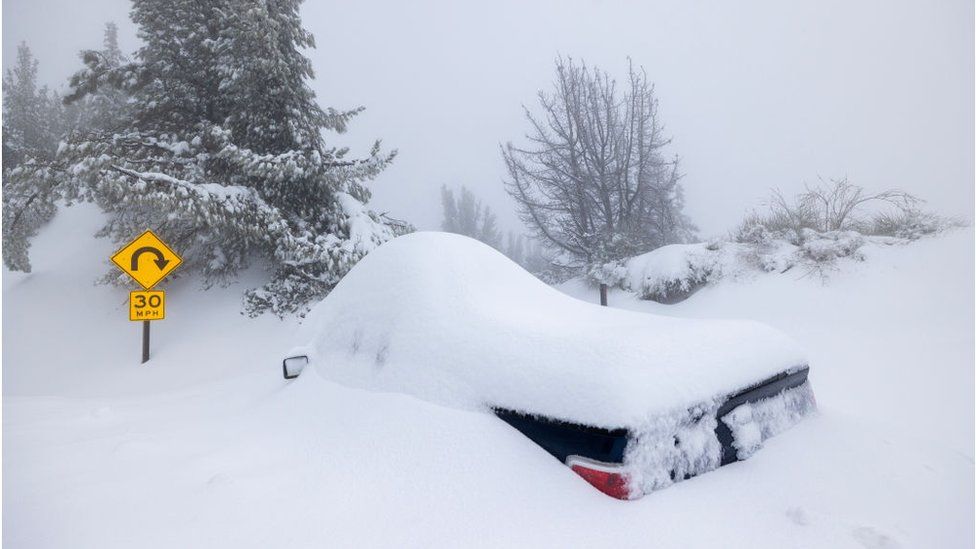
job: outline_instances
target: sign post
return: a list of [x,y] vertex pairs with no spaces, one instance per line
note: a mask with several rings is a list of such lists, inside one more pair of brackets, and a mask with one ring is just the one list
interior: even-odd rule
[[111,259],[120,269],[131,277],[146,290],[130,292],[129,307],[129,320],[143,322],[142,339],[142,363],[149,361],[150,331],[150,321],[165,319],[165,293],[161,290],[151,290],[155,285],[182,263],[182,259],[151,231],[147,230],[113,255]]
[[141,363],[146,363],[149,359],[150,337],[150,321],[147,320],[143,321],[142,340],[142,358]]
[[142,363],[147,362],[149,358],[150,320],[161,320],[165,318],[165,292],[161,290],[151,290],[147,291],[130,291],[129,306],[129,321],[139,321],[143,322],[142,345]]

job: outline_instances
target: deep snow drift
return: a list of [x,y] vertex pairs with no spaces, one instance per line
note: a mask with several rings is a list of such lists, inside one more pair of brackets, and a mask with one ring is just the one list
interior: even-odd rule
[[436,402],[472,409],[494,406],[607,428],[640,427],[661,415],[686,414],[690,407],[711,405],[733,393],[779,373],[806,365],[802,353],[788,337],[754,321],[692,320],[630,312],[587,304],[545,285],[494,249],[467,236],[421,231],[385,243],[359,263],[307,317],[301,340],[309,343],[289,354],[307,354],[316,370],[327,378],[368,389],[404,392]]
[[[139,326],[126,320],[125,291],[91,284],[106,268],[112,244],[89,237],[101,223],[93,208],[81,204],[64,211],[37,237],[32,275],[3,272],[3,542],[12,547],[228,547],[646,547],[973,547],[973,234],[971,228],[901,246],[868,248],[865,262],[840,264],[827,282],[792,271],[710,285],[676,306],[659,305],[614,291],[610,305],[682,317],[752,318],[784,331],[802,344],[812,366],[819,412],[769,442],[755,456],[630,503],[605,497],[512,428],[488,414],[435,405],[408,396],[348,388],[312,374],[287,383],[281,379],[280,355],[295,339],[296,322],[240,316],[242,285],[202,292],[186,282],[168,284],[167,319],[153,326],[153,359],[139,366]],[[568,286],[564,290],[594,303],[596,290]]]

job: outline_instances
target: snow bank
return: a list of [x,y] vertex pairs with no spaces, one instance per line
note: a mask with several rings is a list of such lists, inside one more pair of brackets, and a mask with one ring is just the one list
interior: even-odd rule
[[436,402],[468,409],[496,406],[604,427],[637,426],[658,415],[680,413],[699,403],[708,403],[777,373],[806,363],[791,339],[764,325],[749,321],[677,319],[594,306],[567,296],[541,282],[490,247],[469,238],[443,233],[414,233],[389,241],[363,259],[309,315],[302,333],[303,346],[292,352],[308,354],[316,372],[350,386],[408,393]]

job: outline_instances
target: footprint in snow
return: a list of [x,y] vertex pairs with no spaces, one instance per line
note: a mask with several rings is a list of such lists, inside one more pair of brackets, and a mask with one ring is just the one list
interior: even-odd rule
[[92,410],[90,413],[90,417],[95,419],[99,419],[104,418],[110,415],[112,410],[109,406],[102,406]]
[[382,369],[386,362],[389,352],[389,343],[383,343],[377,351],[374,362],[374,368],[378,370]]
[[809,520],[805,511],[802,507],[792,507],[786,510],[786,516],[795,524],[801,526],[806,526],[809,524]]
[[902,546],[890,537],[869,526],[860,526],[852,530],[852,536],[863,546],[869,549],[897,549]]
[[356,329],[353,334],[353,338],[350,346],[352,355],[356,355],[359,351],[362,345],[363,333],[361,329]]
[[207,486],[212,487],[216,487],[226,485],[232,483],[232,477],[224,473],[218,473],[211,476],[206,482]]

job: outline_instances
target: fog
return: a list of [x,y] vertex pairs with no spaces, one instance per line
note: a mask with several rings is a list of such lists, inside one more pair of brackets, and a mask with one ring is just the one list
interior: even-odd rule
[[[304,8],[305,25],[316,35],[318,49],[309,52],[318,75],[313,85],[323,106],[368,108],[345,136],[330,136],[331,142],[364,152],[373,139],[382,137],[385,148],[400,150],[395,164],[374,182],[374,206],[426,228],[436,228],[440,218],[439,186],[466,184],[495,209],[504,228],[519,230],[512,203],[504,193],[499,143],[520,141],[526,128],[521,105],[534,108],[536,91],[550,87],[556,54],[582,59],[624,77],[627,55],[645,68],[656,87],[661,116],[673,141],[670,152],[681,156],[688,213],[706,236],[724,233],[776,186],[790,193],[819,178],[846,176],[871,190],[897,186],[927,199],[932,210],[971,218],[974,199],[973,2],[731,2],[501,1],[478,4],[447,2],[367,2],[307,2]],[[3,67],[15,60],[16,44],[25,39],[39,60],[41,82],[58,88],[79,65],[77,50],[100,45],[103,24],[112,19],[119,24],[123,48],[132,52],[138,45],[125,0],[4,0],[3,5]]]

